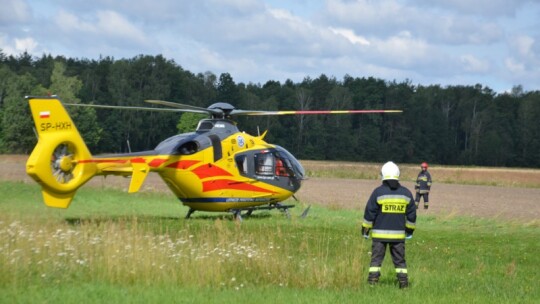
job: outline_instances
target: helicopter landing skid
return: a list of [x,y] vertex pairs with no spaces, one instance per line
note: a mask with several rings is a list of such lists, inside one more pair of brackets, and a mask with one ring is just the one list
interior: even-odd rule
[[268,210],[277,209],[283,212],[288,217],[286,218],[290,218],[290,214],[288,209],[291,208],[295,207],[295,205],[269,204],[271,205],[263,206],[250,207],[233,209],[229,210],[234,216],[235,220],[242,221],[242,212],[246,210],[245,216],[249,216],[254,212],[252,211],[261,210]]
[[187,214],[186,215],[185,219],[189,219],[192,214],[197,210],[190,208]]

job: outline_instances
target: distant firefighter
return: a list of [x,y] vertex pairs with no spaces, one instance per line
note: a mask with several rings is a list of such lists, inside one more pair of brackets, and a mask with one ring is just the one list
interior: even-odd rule
[[420,198],[423,197],[424,203],[424,209],[428,209],[429,205],[429,195],[432,182],[431,176],[427,169],[428,169],[428,165],[426,161],[421,164],[421,170],[418,175],[415,187],[416,193],[415,202],[418,209],[420,202]]
[[409,287],[407,267],[405,257],[405,240],[411,238],[416,226],[416,206],[411,192],[406,188],[400,185],[399,181],[400,171],[397,165],[391,161],[383,165],[381,172],[382,176],[382,185],[374,189],[365,207],[364,218],[362,225],[362,233],[364,238],[368,239],[371,233],[372,241],[372,253],[368,279],[369,284],[374,285],[378,283],[381,272],[381,268],[385,255],[387,246],[389,246],[400,289]]

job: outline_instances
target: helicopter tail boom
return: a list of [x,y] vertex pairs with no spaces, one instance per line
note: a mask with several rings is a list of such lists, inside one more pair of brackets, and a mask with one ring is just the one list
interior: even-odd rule
[[69,207],[77,189],[97,173],[96,163],[79,161],[91,159],[91,154],[72,120],[59,99],[54,97],[27,97],[35,125],[38,141],[27,162],[26,167],[27,173],[37,182],[41,185],[45,204],[50,207],[63,208]]

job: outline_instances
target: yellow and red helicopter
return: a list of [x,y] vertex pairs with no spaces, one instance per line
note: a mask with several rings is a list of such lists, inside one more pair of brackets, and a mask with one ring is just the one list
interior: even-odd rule
[[[278,209],[285,211],[294,206],[280,204],[299,190],[302,180],[306,178],[304,169],[298,160],[284,148],[264,141],[266,132],[259,136],[253,136],[240,131],[231,118],[241,115],[289,115],[371,113],[395,113],[401,110],[292,111],[249,111],[235,109],[231,104],[219,102],[205,108],[158,100],[146,100],[150,103],[171,108],[119,107],[126,109],[149,110],[168,110],[209,114],[210,118],[201,120],[194,132],[179,134],[166,139],[160,143],[152,150],[132,153],[94,156],[90,152],[63,104],[56,96],[44,97],[27,96],[38,136],[38,141],[26,164],[27,174],[41,185],[44,202],[49,207],[68,208],[77,190],[94,176],[116,175],[131,177],[128,193],[138,192],[150,172],[156,172],[184,205],[190,208],[185,218],[190,217],[195,210],[233,213],[237,219],[241,219],[241,211],[250,214],[255,210]],[[114,108],[119,106],[77,105]]]

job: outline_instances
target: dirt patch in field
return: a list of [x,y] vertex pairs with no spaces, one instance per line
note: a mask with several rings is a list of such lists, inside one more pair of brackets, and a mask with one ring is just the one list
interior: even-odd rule
[[[430,206],[428,210],[423,210],[422,203],[418,214],[461,215],[494,218],[515,219],[529,221],[540,219],[540,204],[537,200],[540,196],[540,189],[525,188],[445,184],[435,183],[432,188],[430,196]],[[315,178],[306,181],[296,196],[304,202],[312,202],[339,208],[350,208],[362,211],[373,189],[380,185],[380,181],[371,180],[337,179]],[[413,191],[415,185],[411,182],[404,182],[403,185]]]
[[[419,209],[419,214],[458,215],[475,216],[489,218],[499,218],[526,221],[536,221],[540,219],[540,188],[530,188],[449,184],[434,182],[430,196],[430,206],[428,210]],[[310,178],[304,182],[302,187],[296,196],[302,203],[324,205],[333,208],[347,208],[362,211],[372,190],[381,183],[377,180],[346,179],[328,178]],[[12,155],[0,155],[0,180],[12,180],[28,182],[34,182],[26,175],[25,168],[26,156]],[[110,176],[106,178],[98,177],[91,180],[85,187],[118,187],[126,190],[130,182],[128,178]],[[146,180],[142,191],[168,191],[167,187],[157,174],[151,174]],[[414,186],[412,182],[406,181],[402,183],[411,190]],[[435,181],[437,176],[433,173]]]

